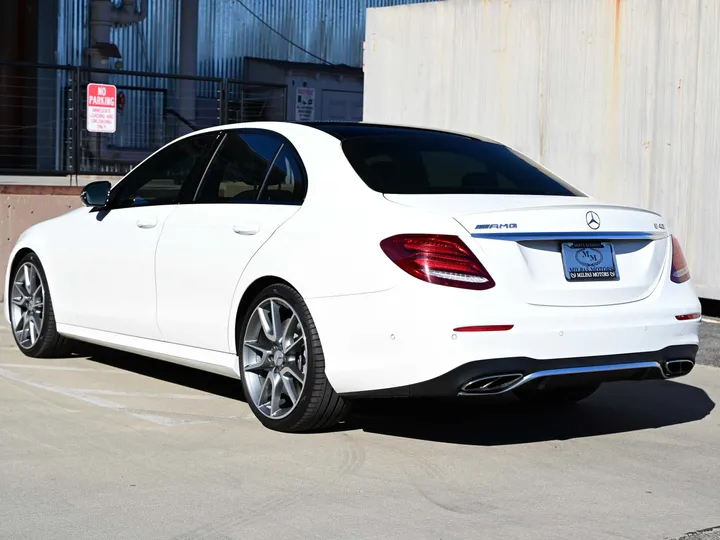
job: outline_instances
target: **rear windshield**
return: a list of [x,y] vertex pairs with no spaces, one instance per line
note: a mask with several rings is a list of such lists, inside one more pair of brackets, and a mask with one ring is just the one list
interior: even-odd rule
[[541,170],[532,162],[502,145],[453,134],[427,132],[411,133],[363,136],[346,139],[343,143],[343,149],[352,166],[369,187],[378,192],[392,194],[492,194],[525,195],[578,196],[584,195],[554,176]]

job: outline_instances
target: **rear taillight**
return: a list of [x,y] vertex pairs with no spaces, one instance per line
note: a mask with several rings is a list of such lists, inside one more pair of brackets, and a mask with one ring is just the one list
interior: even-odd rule
[[684,283],[690,279],[690,272],[684,255],[679,243],[676,238],[672,235],[672,257],[671,280],[676,283]]
[[485,290],[493,287],[495,283],[487,271],[468,247],[457,236],[420,234],[402,234],[385,239],[380,244],[383,251],[394,263],[410,275],[427,282],[440,285],[475,290]]

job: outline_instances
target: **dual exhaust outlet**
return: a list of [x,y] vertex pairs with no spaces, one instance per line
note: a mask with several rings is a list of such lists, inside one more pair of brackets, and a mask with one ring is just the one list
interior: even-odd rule
[[656,362],[643,362],[624,364],[566,368],[540,371],[528,374],[514,373],[493,374],[473,379],[462,385],[459,391],[459,395],[488,395],[499,394],[510,391],[530,381],[545,377],[617,372],[628,370],[658,370],[664,379],[685,375],[693,369],[695,362],[689,359],[668,360],[663,364]]
[[670,377],[686,375],[688,373],[693,369],[694,365],[694,361],[687,359],[680,359],[678,360],[671,360],[666,362],[665,367],[665,373],[666,377]]

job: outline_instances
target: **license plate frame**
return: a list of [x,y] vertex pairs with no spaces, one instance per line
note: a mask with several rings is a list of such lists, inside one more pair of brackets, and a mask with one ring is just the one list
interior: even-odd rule
[[561,243],[561,252],[563,268],[566,281],[571,282],[586,282],[619,281],[619,276],[614,245],[610,242],[596,241],[572,241]]

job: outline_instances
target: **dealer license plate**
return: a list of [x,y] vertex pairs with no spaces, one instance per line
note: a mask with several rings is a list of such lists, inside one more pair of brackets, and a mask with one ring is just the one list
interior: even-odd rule
[[619,279],[614,249],[612,244],[607,242],[583,242],[579,241],[562,243],[561,247],[563,263],[566,280],[571,282],[582,281],[610,281]]

